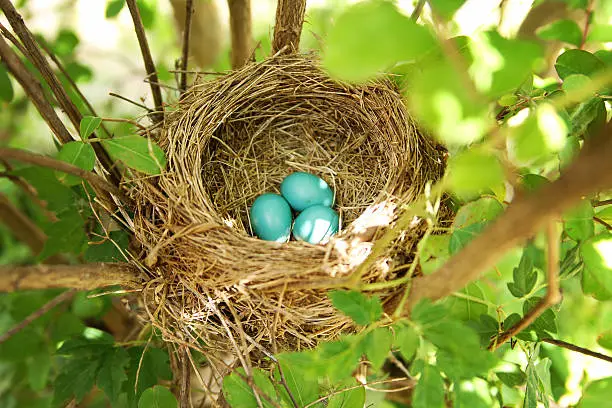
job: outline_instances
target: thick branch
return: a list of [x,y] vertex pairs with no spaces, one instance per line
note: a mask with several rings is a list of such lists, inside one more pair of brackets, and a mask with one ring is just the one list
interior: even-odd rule
[[232,47],[231,52],[231,63],[233,69],[238,69],[247,63],[253,51],[251,13],[250,0],[228,0],[230,19],[231,43]]
[[109,183],[102,177],[92,172],[84,170],[71,164],[54,159],[50,157],[29,152],[21,149],[5,148],[0,148],[0,158],[10,160],[17,160],[21,162],[42,166],[77,176],[85,180],[98,190],[102,190],[120,197],[124,203],[129,204],[130,202],[129,198],[120,191],[119,188]]
[[182,53],[181,62],[181,70],[183,71],[180,75],[180,83],[179,87],[182,93],[186,91],[187,85],[187,72],[188,66],[189,44],[191,31],[191,27],[193,11],[193,0],[186,0],[185,21],[185,25],[183,33]]
[[[18,240],[24,243],[31,249],[32,253],[36,255],[41,252],[47,239],[47,237],[41,229],[36,225],[24,214],[12,204],[6,195],[0,193],[0,220]],[[44,261],[49,264],[56,264],[65,262],[65,259],[59,255],[53,255]]]
[[148,79],[150,80],[150,85],[156,111],[152,116],[155,121],[159,122],[163,120],[163,115],[162,96],[157,74],[146,36],[139,9],[136,3],[136,0],[126,0],[127,4],[131,14],[134,25],[135,32],[139,43]]
[[13,266],[0,266],[0,292],[10,292],[20,290],[59,288],[71,288],[81,290],[88,290],[115,285],[127,287],[136,287],[139,282],[138,272],[134,266],[126,263],[95,263],[80,265],[51,265]]
[[575,205],[584,197],[612,187],[612,123],[608,123],[597,136],[587,141],[581,152],[575,160],[557,180],[530,194],[525,193],[508,206],[507,210],[483,232],[433,274],[414,279],[409,300],[409,308],[425,297],[434,300],[445,297],[464,287],[470,282],[479,278],[482,273],[491,267],[509,250],[535,234],[547,223]]
[[67,129],[57,115],[51,105],[46,99],[41,85],[35,77],[30,73],[14,51],[10,47],[3,37],[0,35],[0,56],[7,66],[9,70],[22,87],[58,140],[62,143],[67,143],[74,140],[73,139]]
[[286,47],[287,52],[297,52],[299,49],[299,45],[304,19],[306,4],[306,0],[279,0],[276,12],[276,21],[274,31],[274,36],[272,44],[272,52],[276,53]]
[[[15,33],[22,42],[23,46],[27,52],[26,56],[38,70],[49,86],[56,98],[60,106],[66,113],[75,128],[79,130],[82,116],[78,109],[71,99],[41,51],[35,38],[26,26],[22,17],[13,6],[10,0],[0,0],[0,7],[4,12]],[[114,184],[118,186],[120,178],[109,155],[99,143],[91,143],[94,149],[97,157],[102,165],[109,173]],[[96,139],[96,135],[92,134],[91,137]]]

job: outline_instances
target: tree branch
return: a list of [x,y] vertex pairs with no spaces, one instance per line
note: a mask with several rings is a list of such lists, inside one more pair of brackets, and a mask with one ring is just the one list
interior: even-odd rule
[[185,23],[183,35],[181,66],[180,83],[179,87],[182,93],[184,93],[187,87],[187,72],[188,66],[189,44],[191,31],[191,27],[193,11],[193,0],[186,0]]
[[464,287],[470,282],[479,278],[482,273],[492,266],[509,250],[535,234],[545,225],[576,204],[581,198],[612,187],[612,123],[608,123],[599,134],[587,141],[576,159],[557,180],[532,193],[525,193],[510,204],[505,212],[464,248],[433,274],[414,279],[406,312],[420,300],[424,298],[435,300],[445,297]]
[[67,143],[74,140],[63,123],[59,118],[45,96],[41,85],[35,77],[30,73],[14,51],[10,47],[3,37],[0,35],[0,56],[14,77],[18,81],[45,121],[59,142],[63,143]]
[[228,0],[228,4],[230,17],[231,45],[231,63],[233,69],[237,69],[245,65],[248,61],[253,51],[252,28],[250,0]]
[[[5,194],[0,193],[0,220],[11,232],[17,239],[27,245],[35,255],[39,254],[42,250],[47,239],[47,237],[41,229],[36,225],[24,214],[17,208],[13,205]],[[66,261],[61,255],[55,255],[46,259],[46,263],[53,264],[65,263]]]
[[552,339],[542,339],[542,341],[551,344],[568,349],[569,350],[573,351],[596,358],[612,363],[612,356],[605,355],[594,351],[565,342],[560,340]]
[[306,0],[279,0],[276,12],[276,21],[274,31],[274,36],[272,44],[272,50],[273,54],[278,52],[286,47],[286,52],[298,52],[301,33],[304,19],[306,4]]
[[71,164],[54,159],[50,157],[29,152],[21,149],[5,148],[0,148],[0,158],[19,161],[49,168],[74,175],[83,179],[99,190],[105,191],[118,197],[127,205],[132,205],[131,200],[117,187],[111,184],[102,177],[92,172],[84,170]]
[[9,292],[21,290],[60,288],[71,288],[79,290],[88,290],[116,285],[132,288],[136,288],[140,281],[137,269],[128,263],[93,263],[80,265],[42,265],[20,266],[0,266],[0,292]]
[[163,110],[161,89],[158,84],[158,78],[155,67],[146,36],[140,13],[135,0],[126,0],[126,2],[130,11],[134,25],[135,32],[138,40],[142,55],[147,75],[150,80],[150,85],[156,112],[152,114],[152,117],[155,122],[159,122],[163,121]]
[[[22,17],[13,6],[10,0],[0,0],[0,7],[4,12],[12,28],[23,44],[23,46],[27,53],[25,56],[29,59],[38,70],[49,86],[56,98],[60,106],[66,113],[75,128],[79,129],[82,116],[75,104],[74,104],[42,53],[35,38],[26,26]],[[112,160],[100,143],[92,143],[92,147],[94,148],[97,158],[110,175],[112,181],[115,185],[119,185],[120,178]],[[97,138],[94,132],[90,138]]]
[[192,404],[191,403],[190,393],[191,385],[191,368],[189,358],[190,358],[189,353],[190,354],[189,350],[187,346],[181,345],[179,348],[179,361],[181,370],[180,377],[179,402],[179,408],[190,408]]

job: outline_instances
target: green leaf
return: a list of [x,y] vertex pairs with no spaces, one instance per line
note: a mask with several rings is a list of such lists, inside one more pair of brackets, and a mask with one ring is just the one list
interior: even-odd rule
[[444,382],[439,372],[436,367],[426,364],[422,371],[421,376],[415,388],[412,403],[412,408],[444,408],[444,399],[445,393]]
[[505,107],[507,107],[515,105],[518,101],[518,97],[514,94],[505,94],[498,98],[497,102],[500,106]]
[[350,378],[352,373],[361,359],[362,353],[362,348],[360,342],[361,338],[358,336],[345,336],[340,340],[321,344],[318,354],[319,364],[321,364],[325,374],[332,383]]
[[8,73],[4,65],[5,64],[0,64],[0,101],[7,102],[11,102],[14,96],[14,92],[11,81],[8,75]]
[[361,343],[361,345],[363,352],[371,363],[373,370],[379,370],[385,361],[390,351],[393,339],[393,335],[389,329],[384,327],[379,327],[367,333]]
[[368,325],[378,320],[382,313],[382,305],[377,296],[369,297],[357,291],[334,290],[329,292],[329,296],[334,306],[335,307],[347,316],[354,320],[358,325]]
[[38,260],[43,260],[53,255],[60,253],[80,253],[87,240],[84,222],[79,213],[65,214],[60,220],[43,229],[48,237],[41,252],[38,256]]
[[442,235],[431,235],[426,239],[421,240],[418,244],[419,260],[423,273],[427,275],[432,273],[444,264],[449,257],[450,256],[449,249],[450,236],[446,234]]
[[486,226],[486,222],[478,222],[459,229],[454,230],[451,236],[449,244],[449,248],[451,255],[455,254],[465,247],[468,243],[482,232]]
[[458,9],[465,3],[465,0],[430,0],[429,3],[435,13],[447,20],[450,20]]
[[365,403],[366,399],[366,392],[364,387],[357,387],[334,395],[328,399],[327,408],[350,408],[363,407]]
[[608,330],[598,336],[597,341],[597,342],[600,346],[609,350],[612,350],[612,330]]
[[155,21],[156,13],[156,7],[155,3],[150,0],[137,0],[137,3],[140,13],[144,28],[148,29],[152,29]]
[[534,267],[533,251],[529,250],[530,246],[524,249],[524,250],[518,267],[513,269],[513,282],[507,284],[508,289],[514,297],[521,298],[532,291],[537,281],[537,272]]
[[580,253],[584,263],[584,267],[582,283],[583,290],[585,294],[590,295],[599,300],[607,300],[612,298],[612,234],[606,232],[595,236],[583,242],[580,248]]
[[603,62],[598,58],[589,52],[582,50],[572,49],[566,51],[558,57],[555,64],[555,68],[560,78],[564,79],[569,76],[575,74],[582,74],[587,76],[591,76],[598,71],[602,70],[604,66]]
[[[68,163],[87,171],[93,170],[96,158],[94,150],[90,144],[77,141],[64,144],[58,154],[57,158],[60,160]],[[82,179],[76,176],[69,174],[60,172],[56,172],[58,180],[69,186],[80,184]]]
[[579,47],[582,41],[582,30],[574,20],[565,19],[567,20],[558,20],[537,30],[537,36],[542,39],[547,40],[553,40],[565,42]]
[[563,216],[566,234],[572,239],[576,241],[583,241],[594,235],[594,223],[593,221],[594,211],[589,199],[583,199],[579,205]]
[[[537,330],[544,332],[557,333],[556,316],[553,310],[549,308],[542,313],[534,322],[532,325]],[[525,315],[535,307],[542,299],[538,297],[531,297],[524,302],[523,307],[523,314]]]
[[[307,366],[308,363],[302,365],[300,359],[291,358],[289,353],[283,353],[276,356],[282,370],[285,381],[292,395],[295,399],[299,406],[304,406],[319,398],[319,386],[317,377],[314,375],[310,375],[311,368]],[[285,395],[285,400],[290,401],[289,395]],[[294,356],[302,353],[293,353]]]
[[125,0],[111,0],[107,2],[105,13],[105,17],[108,18],[112,18],[117,16],[123,8],[125,5]]
[[61,56],[67,56],[73,54],[80,41],[77,35],[73,31],[62,29],[58,34],[58,36],[56,37],[53,49],[56,55]]
[[453,317],[466,321],[471,320],[479,320],[480,316],[487,313],[488,309],[487,305],[477,300],[485,301],[485,295],[478,282],[472,282],[458,292],[467,295],[469,298],[465,298],[457,296],[450,296],[446,299],[445,303]]
[[517,365],[516,371],[508,372],[496,372],[497,377],[499,378],[502,383],[509,387],[518,387],[523,385],[526,381],[526,375]]
[[589,86],[592,82],[591,78],[585,75],[581,74],[573,74],[568,76],[567,76],[563,82],[562,87],[564,91],[568,92],[577,91],[585,88]]
[[603,209],[599,211],[595,214],[598,218],[608,223],[612,223],[612,206],[608,206]]
[[47,352],[46,348],[44,344],[44,340],[39,330],[36,330],[32,327],[26,327],[26,328],[18,332],[2,343],[2,347],[0,347],[0,360],[12,362],[17,361],[17,362],[22,361],[34,354],[38,354],[42,352]]
[[[226,400],[232,408],[255,408],[259,406],[253,391],[249,385],[235,372],[223,378],[223,384],[222,389]],[[253,369],[252,375],[253,381],[258,388],[258,393],[263,393],[274,401],[276,393],[274,386],[266,374],[261,369]],[[266,399],[260,397],[264,408],[273,407]],[[246,375],[243,368],[235,370],[243,376]]]
[[[101,366],[97,376],[97,384],[105,393],[111,402],[117,401],[122,391],[122,385],[127,380],[127,376],[125,370],[130,361],[130,357],[124,348],[115,347],[106,354],[102,360]],[[140,400],[139,405],[142,401],[144,396],[147,392],[146,390]],[[150,406],[154,405],[146,405]]]
[[[514,129],[508,141],[510,158],[519,165],[528,165],[544,161],[550,159],[553,153],[557,153],[564,147],[568,133],[568,129],[565,122],[550,104],[543,103],[538,106],[535,112],[532,112],[526,117],[527,111],[525,110],[509,120],[508,124]],[[519,121],[524,118],[523,122]]]
[[578,405],[578,408],[599,408],[608,406],[612,397],[612,376],[594,381],[587,385],[583,392],[583,395]]
[[453,221],[452,229],[460,229],[473,224],[487,222],[494,219],[503,212],[503,206],[497,199],[490,197],[483,197],[479,199],[468,203],[462,206],[457,213]]
[[329,31],[323,58],[323,65],[332,75],[347,81],[359,82],[364,81],[389,67],[395,62],[405,60],[411,60],[421,56],[436,46],[436,42],[433,36],[427,28],[417,24],[408,17],[398,11],[391,2],[368,1],[350,7],[338,17],[334,25]]
[[40,392],[46,388],[48,381],[52,365],[50,353],[44,352],[35,355],[27,360],[28,380],[30,387],[33,391]]
[[564,168],[573,162],[574,158],[576,157],[580,150],[580,142],[577,136],[569,136],[567,139],[566,144],[563,149],[559,153],[560,168]]
[[580,136],[584,135],[589,136],[597,132],[600,126],[606,122],[607,114],[605,104],[601,98],[597,97],[593,97],[584,102],[580,103],[573,111],[570,117],[571,123],[572,123],[571,134],[575,136]]
[[58,181],[53,170],[48,169],[37,166],[32,166],[19,169],[13,172],[14,176],[23,177],[35,189],[40,199],[46,201],[48,210],[58,213],[67,211],[72,212],[76,211],[75,204],[79,199],[76,193],[71,189]]
[[498,187],[504,182],[504,173],[501,165],[495,154],[476,149],[469,149],[451,157],[448,163],[448,180],[451,190],[460,197],[472,197],[478,195],[485,190]]
[[599,50],[594,53],[594,55],[602,61],[605,65],[609,67],[612,66],[612,50]]
[[136,135],[122,137],[102,140],[102,144],[115,159],[123,161],[126,166],[150,175],[159,175],[166,165],[166,158],[162,149],[151,140]]
[[74,396],[79,403],[90,391],[93,387],[101,362],[99,359],[88,357],[89,358],[71,359],[65,364],[60,371],[55,381],[54,388],[54,401],[59,404],[63,403]]
[[590,27],[589,32],[587,37],[588,41],[593,42],[601,42],[603,43],[608,42],[612,42],[612,26],[609,24],[592,24]]
[[396,326],[396,339],[394,344],[397,346],[402,356],[406,361],[410,361],[416,353],[417,349],[418,349],[420,340],[418,335],[414,328],[410,325],[406,324],[400,324]]
[[454,408],[488,408],[496,406],[489,390],[489,384],[484,380],[479,378],[475,378],[469,381],[463,381],[454,385]]
[[178,403],[175,397],[169,389],[165,387],[161,386],[155,386],[144,391],[138,403],[138,408],[177,408]]
[[100,316],[104,309],[104,301],[100,297],[96,297],[88,298],[89,292],[78,292],[75,296],[72,301],[72,305],[71,309],[74,314],[78,317],[84,319],[96,317]]
[[87,139],[91,135],[99,128],[102,122],[102,118],[90,116],[85,116],[81,119],[80,126],[80,135],[83,140]]
[[87,249],[84,255],[85,260],[90,263],[97,262],[127,262],[126,255],[130,237],[127,232],[123,230],[109,232],[110,238],[101,243],[90,244]]
[[[127,371],[128,380],[124,384],[124,390],[127,394],[131,406],[135,405],[144,391],[148,388],[155,386],[158,382],[158,379],[168,380],[172,378],[172,374],[169,363],[169,357],[166,351],[158,348],[150,347],[144,349],[144,347],[132,347],[127,350],[130,357],[130,362]],[[137,374],[138,372],[138,382],[136,382]]]

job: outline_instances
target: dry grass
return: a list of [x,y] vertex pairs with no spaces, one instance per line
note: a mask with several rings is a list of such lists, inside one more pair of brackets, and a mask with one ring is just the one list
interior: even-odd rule
[[[394,222],[402,208],[421,193],[426,182],[440,177],[443,167],[438,150],[417,131],[393,82],[380,80],[362,87],[350,86],[329,79],[308,56],[275,57],[209,81],[201,81],[188,92],[167,117],[158,141],[169,157],[167,170],[161,177],[133,181],[132,196],[139,206],[134,216],[134,234],[142,249],[143,262],[150,270],[149,282],[143,292],[149,320],[162,329],[167,339],[212,351],[231,351],[248,366],[250,356],[314,346],[318,341],[336,337],[340,332],[352,329],[351,321],[333,308],[327,297],[327,289],[340,285],[365,258],[377,237]],[[335,189],[337,208],[343,219],[343,230],[325,246],[297,242],[279,244],[250,237],[247,211],[257,194],[277,190],[283,177],[298,169],[322,176]],[[416,223],[362,276],[365,282],[379,282],[403,276],[423,230],[423,223]],[[378,291],[384,302],[394,293]]]

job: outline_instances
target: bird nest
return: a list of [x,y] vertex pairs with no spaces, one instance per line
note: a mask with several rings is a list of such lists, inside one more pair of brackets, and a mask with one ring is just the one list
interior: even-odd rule
[[[396,220],[409,203],[422,193],[427,182],[440,178],[443,168],[440,151],[418,131],[394,82],[383,78],[360,87],[334,81],[321,69],[313,56],[277,56],[207,81],[198,81],[167,114],[162,131],[158,131],[157,142],[167,154],[167,169],[158,177],[133,180],[132,196],[138,205],[133,218],[134,236],[143,252],[139,264],[146,266],[147,280],[142,294],[148,317],[168,340],[210,350],[232,351],[238,355],[309,347],[355,328],[351,320],[333,308],[326,292],[331,288],[344,286],[357,267],[367,258],[375,242]],[[247,211],[256,196],[265,192],[278,192],[282,178],[296,171],[305,171],[321,177],[332,187],[343,228],[324,246],[295,241],[277,244],[252,237]],[[405,275],[424,230],[423,222],[416,221],[397,238],[360,277],[366,283],[389,281]],[[396,289],[374,291],[384,303],[393,297]]]

